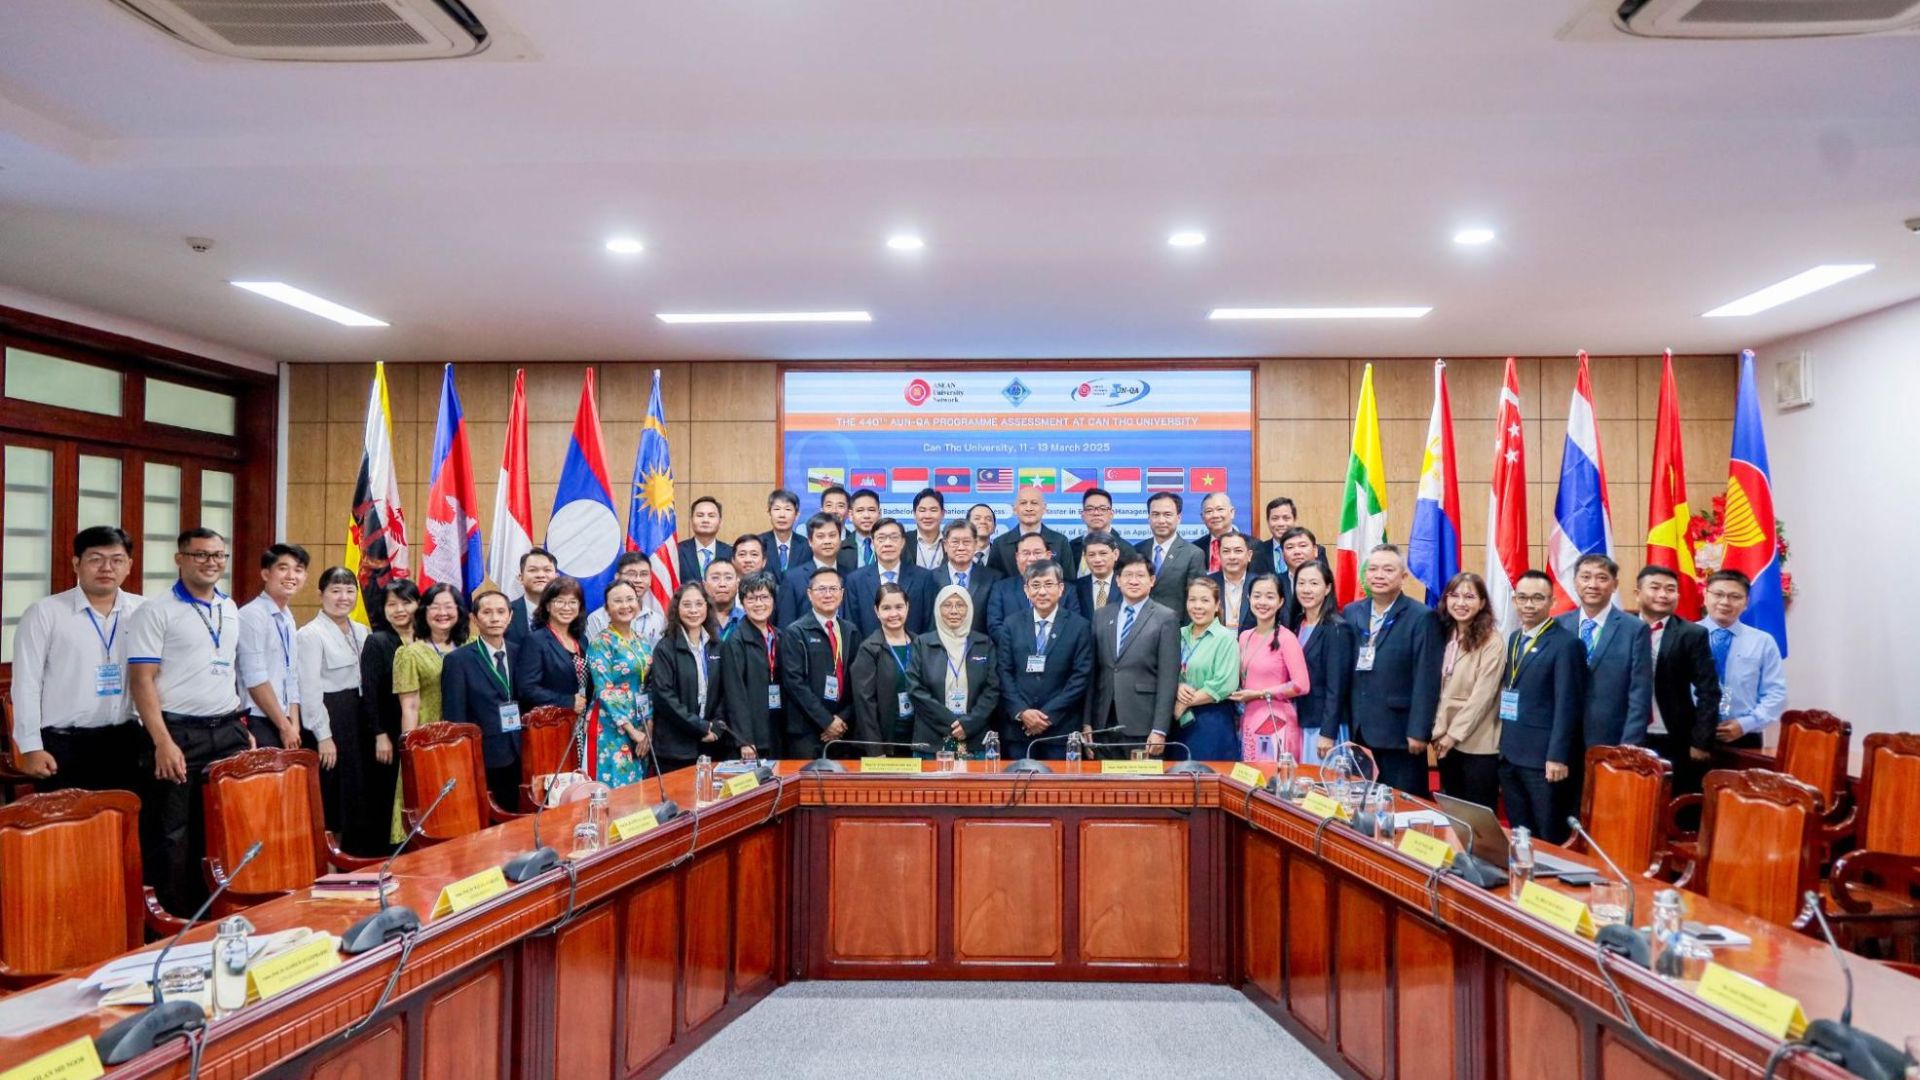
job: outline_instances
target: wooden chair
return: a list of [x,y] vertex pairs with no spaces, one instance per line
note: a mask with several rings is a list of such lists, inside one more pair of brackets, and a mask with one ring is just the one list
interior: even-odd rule
[[217,905],[221,915],[309,886],[332,866],[352,871],[380,865],[381,859],[352,857],[340,851],[335,837],[324,829],[317,754],[310,750],[256,749],[235,754],[212,765],[207,772],[205,792],[205,855],[202,863],[210,890],[223,884],[250,844],[260,841],[263,851],[239,875]]
[[523,815],[501,808],[494,802],[487,787],[479,727],[469,724],[445,722],[424,725],[403,736],[401,755],[403,792],[402,814],[409,831],[418,824],[422,813],[434,802],[446,782],[451,778],[457,782],[421,832],[421,839],[430,843],[465,835]]
[[[1671,766],[1652,750],[1631,746],[1598,746],[1587,749],[1580,812],[1581,822],[1595,840],[1628,874],[1650,874],[1658,870],[1667,835],[1667,811],[1671,796]],[[1573,843],[1583,850],[1584,842],[1576,838]]]
[[1711,771],[1704,779],[1702,823],[1696,852],[1680,876],[1677,884],[1772,922],[1798,929],[1805,909],[1804,894],[1818,884],[1822,800],[1816,789],[1796,779],[1765,769]]
[[87,969],[145,944],[147,930],[162,936],[177,933],[186,923],[161,909],[152,889],[143,886],[139,828],[140,799],[125,791],[96,792],[73,789],[29,795],[0,809],[0,986],[22,987],[76,969]]
[[10,696],[0,696],[0,803],[9,803],[34,790],[35,780],[23,770],[17,757],[13,741],[13,721]]
[[1882,955],[1895,954],[1912,961],[1920,951],[1920,830],[1913,824],[1920,819],[1920,733],[1876,733],[1866,737],[1855,835],[1860,846],[1834,863],[1829,882],[1829,916],[1852,945],[1867,939],[1884,939]]
[[540,784],[542,790],[534,790],[539,778],[561,771],[564,763],[567,769],[586,770],[590,764],[577,761],[569,751],[578,715],[571,709],[558,706],[541,706],[532,710],[524,716],[521,737],[521,764],[520,809],[531,811],[544,795],[544,783]]
[[1829,847],[1850,835],[1854,826],[1854,813],[1847,778],[1852,732],[1851,724],[1824,710],[1789,710],[1781,716],[1775,770],[1807,783],[1821,794],[1826,811],[1822,830],[1824,843]]

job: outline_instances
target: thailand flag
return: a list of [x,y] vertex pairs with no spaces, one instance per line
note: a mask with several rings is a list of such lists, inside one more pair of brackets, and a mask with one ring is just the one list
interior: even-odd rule
[[1773,636],[1783,659],[1788,655],[1784,584],[1778,550],[1778,524],[1773,508],[1769,462],[1753,368],[1754,352],[1742,350],[1735,417],[1723,517],[1724,569],[1745,573],[1751,581],[1749,602],[1739,620]]
[[1581,350],[1577,380],[1569,406],[1569,416],[1552,525],[1547,542],[1548,573],[1554,580],[1554,613],[1566,612],[1576,606],[1575,576],[1578,559],[1589,553],[1611,555],[1612,537],[1605,467],[1595,416],[1587,353]]
[[1424,584],[1428,607],[1439,607],[1445,585],[1461,568],[1460,510],[1455,450],[1444,362],[1436,359],[1434,371],[1435,397],[1417,490],[1407,561],[1413,575]]
[[1492,468],[1486,546],[1486,581],[1495,622],[1503,638],[1520,626],[1512,600],[1513,589],[1520,575],[1528,569],[1528,523],[1524,440],[1515,359],[1509,356],[1497,411],[1497,435]]
[[1145,471],[1147,492],[1183,492],[1187,486],[1187,476],[1184,468],[1168,467],[1148,467]]
[[584,605],[589,613],[601,606],[605,586],[612,579],[614,563],[622,549],[622,532],[613,500],[594,393],[595,369],[587,368],[572,433],[558,481],[546,545],[553,553],[560,573],[579,579],[585,594]]
[[892,469],[890,492],[898,494],[914,494],[929,485],[931,474],[929,469],[924,466]]
[[677,525],[669,444],[664,430],[664,415],[660,386],[660,372],[655,369],[648,412],[643,425],[633,475],[626,549],[647,554],[651,568],[650,592],[663,611],[670,610],[671,595],[678,588]]
[[426,534],[420,574],[422,588],[440,581],[458,586],[463,596],[470,596],[484,582],[486,571],[482,554],[473,471],[461,405],[456,390],[451,363],[445,365],[433,450],[426,514]]

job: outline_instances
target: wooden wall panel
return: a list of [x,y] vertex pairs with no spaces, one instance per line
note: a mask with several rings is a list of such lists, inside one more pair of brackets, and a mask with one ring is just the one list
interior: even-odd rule
[[1445,932],[1403,912],[1395,917],[1394,950],[1395,1029],[1397,1037],[1396,1075],[1407,1080],[1451,1080],[1456,1071],[1455,967],[1452,942]]
[[1612,1033],[1603,1029],[1600,1035],[1600,1066],[1598,1080],[1662,1080],[1672,1075],[1668,1070],[1656,1064],[1626,1042],[1614,1037]]
[[932,963],[936,957],[936,856],[937,834],[935,822],[929,819],[882,819],[842,818],[831,822],[827,955],[834,962]]
[[1314,1034],[1324,1038],[1330,1034],[1332,1015],[1331,955],[1332,905],[1329,876],[1319,866],[1300,858],[1286,858],[1284,879],[1286,887],[1284,903],[1286,1000],[1289,1012]]
[[753,989],[776,977],[776,931],[783,899],[780,883],[785,877],[785,868],[777,861],[781,851],[777,831],[763,830],[746,837],[734,850],[735,878],[735,939],[733,964],[735,995]]
[[730,902],[729,858],[725,850],[705,854],[691,864],[685,874],[683,921],[685,986],[681,1031],[691,1029],[706,1021],[726,1003],[730,959],[729,920],[726,916]]
[[426,1005],[423,1025],[422,1080],[481,1080],[502,1075],[500,1054],[502,1013],[505,984],[503,965],[497,962],[456,985],[439,993]]
[[309,1075],[314,1080],[391,1080],[405,1073],[406,1038],[402,1021],[397,1018],[345,1045],[336,1053],[320,1061]]
[[1186,964],[1189,953],[1188,824],[1185,820],[1090,820],[1081,822],[1079,831],[1080,953],[1088,965]]
[[1505,977],[1504,1037],[1500,1040],[1505,1052],[1504,1075],[1509,1080],[1527,1080],[1549,1076],[1579,1076],[1584,1074],[1582,1041],[1578,1021],[1567,1007],[1553,1000],[1509,970]]
[[1242,834],[1242,931],[1245,977],[1277,1003],[1282,1000],[1282,946],[1283,864],[1279,841],[1251,830],[1243,830]]
[[953,911],[955,960],[960,963],[1031,962],[1061,962],[1064,958],[1064,826],[1060,820],[959,820],[953,826]]
[[1376,893],[1343,881],[1337,888],[1335,963],[1337,974],[1339,1049],[1347,1060],[1365,1076],[1385,1077],[1388,1067],[1388,974],[1389,917],[1385,903]]
[[561,1027],[561,1036],[555,1040],[554,1074],[558,1076],[610,1076],[613,1069],[615,982],[617,930],[614,907],[605,906],[578,919],[558,934],[554,979],[555,993],[554,1015]]
[[665,875],[633,890],[624,901],[624,932],[622,973],[625,993],[623,1014],[624,1060],[628,1071],[638,1068],[669,1047],[675,1036],[676,985],[680,945],[679,881],[672,875]]

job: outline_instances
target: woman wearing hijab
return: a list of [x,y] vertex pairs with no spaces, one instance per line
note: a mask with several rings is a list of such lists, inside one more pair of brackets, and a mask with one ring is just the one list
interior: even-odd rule
[[[999,699],[994,646],[987,634],[973,631],[973,600],[967,590],[950,584],[940,590],[935,600],[934,630],[915,639],[913,662],[906,674],[915,714],[915,741],[936,749],[952,743],[961,753],[969,740],[976,739],[986,730]],[[932,750],[920,750],[920,756],[932,757]]]

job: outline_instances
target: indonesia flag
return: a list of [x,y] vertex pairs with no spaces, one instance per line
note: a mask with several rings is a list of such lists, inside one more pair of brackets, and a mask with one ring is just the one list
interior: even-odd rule
[[659,371],[655,369],[647,417],[644,422],[633,474],[626,549],[647,554],[651,569],[651,594],[663,611],[670,610],[670,598],[679,585],[676,545],[677,522],[669,444],[665,433]]
[[1519,576],[1528,569],[1528,528],[1524,442],[1515,359],[1509,356],[1497,412],[1498,431],[1494,452],[1488,517],[1485,577],[1496,625],[1504,638],[1519,626],[1511,598]]
[[584,607],[590,612],[601,607],[605,585],[612,579],[614,563],[622,549],[622,533],[611,491],[594,391],[595,369],[587,368],[573,429],[558,482],[545,545],[553,552],[559,571],[580,581],[584,594]]
[[1461,569],[1460,511],[1455,450],[1444,362],[1436,359],[1434,370],[1435,397],[1417,490],[1407,563],[1414,576],[1424,584],[1428,607],[1439,607],[1445,585]]
[[930,469],[923,467],[894,468],[891,473],[891,492],[897,494],[915,494],[930,485],[931,476]]
[[1611,555],[1612,539],[1605,467],[1597,426],[1586,351],[1579,352],[1577,382],[1570,401],[1568,423],[1554,511],[1554,522],[1547,541],[1548,572],[1554,580],[1554,613],[1569,611],[1576,605],[1575,574],[1579,558],[1590,553]]
[[474,516],[477,500],[467,436],[451,363],[445,365],[434,444],[426,511],[426,533],[420,575],[422,588],[440,581],[456,585],[464,596],[469,596],[482,585],[485,576],[478,519]]
[[527,411],[523,369],[516,372],[501,466],[497,483],[487,576],[512,600],[525,596],[518,577],[520,558],[533,547],[531,536],[532,522],[527,449]]

